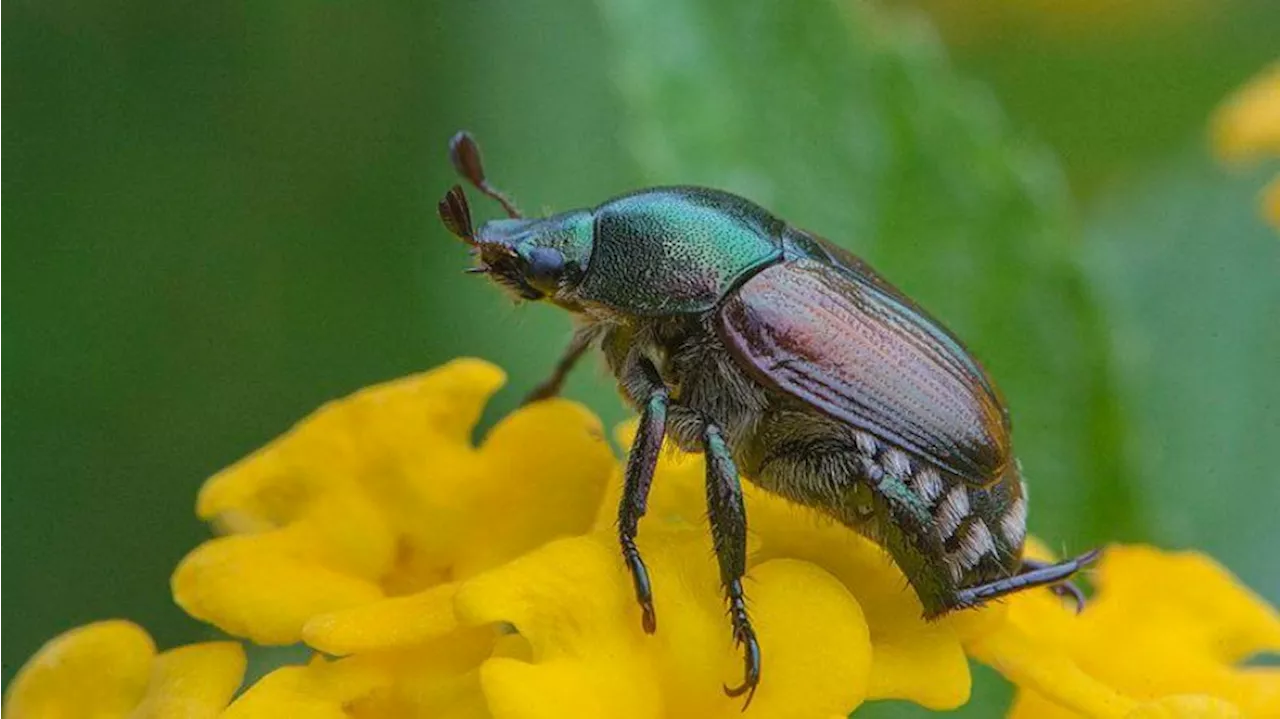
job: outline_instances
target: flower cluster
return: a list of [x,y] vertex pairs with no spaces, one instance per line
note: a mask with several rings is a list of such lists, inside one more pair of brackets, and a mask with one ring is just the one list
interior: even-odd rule
[[[51,641],[19,672],[5,698],[5,716],[446,717],[739,717],[743,706],[720,691],[741,672],[741,660],[728,634],[705,517],[702,459],[671,452],[661,460],[639,542],[653,578],[659,630],[646,635],[618,549],[612,516],[621,487],[620,470],[596,417],[572,402],[549,399],[505,417],[478,445],[470,438],[487,398],[503,383],[500,370],[478,360],[459,360],[430,372],[368,389],[324,407],[275,442],[207,481],[196,510],[224,532],[189,553],[173,574],[173,596],[187,613],[259,645],[304,643],[316,651],[310,663],[278,668],[239,693],[246,657],[236,641],[191,645],[159,654],[143,629],[114,620],[75,629]],[[762,683],[747,716],[840,717],[871,699],[898,698],[942,711],[966,703],[970,690],[969,657],[990,664],[1018,686],[1013,717],[1201,717],[1280,716],[1280,670],[1241,665],[1254,652],[1280,650],[1280,615],[1202,555],[1131,546],[1108,548],[1093,577],[1097,596],[1079,616],[1048,591],[1025,592],[988,608],[927,622],[903,577],[884,552],[859,535],[744,484],[751,531],[748,594],[765,659]]]
[[[1216,154],[1227,163],[1240,163],[1266,157],[1280,157],[1280,62],[1276,62],[1237,91],[1218,108],[1211,125],[1211,134]],[[1262,213],[1273,227],[1280,229],[1280,178],[1276,178],[1262,191]]]

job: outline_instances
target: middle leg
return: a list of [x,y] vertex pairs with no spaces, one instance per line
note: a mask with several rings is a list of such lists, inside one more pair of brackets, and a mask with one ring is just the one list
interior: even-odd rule
[[724,689],[729,696],[747,695],[743,709],[750,704],[760,678],[761,656],[757,640],[748,615],[741,580],[745,572],[746,548],[746,518],[741,487],[736,467],[719,428],[708,420],[703,428],[703,439],[707,470],[706,484],[710,525],[722,583],[728,604],[735,643],[744,648],[744,682],[737,687]]

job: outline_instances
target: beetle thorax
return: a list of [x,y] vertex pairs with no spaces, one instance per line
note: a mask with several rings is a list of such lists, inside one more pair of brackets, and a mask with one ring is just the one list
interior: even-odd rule
[[761,208],[741,198],[705,188],[673,187],[647,190],[617,198],[594,209],[594,242],[587,272],[577,293],[583,302],[602,304],[634,317],[653,317],[696,314],[711,310],[731,288],[749,274],[781,257],[780,221]]

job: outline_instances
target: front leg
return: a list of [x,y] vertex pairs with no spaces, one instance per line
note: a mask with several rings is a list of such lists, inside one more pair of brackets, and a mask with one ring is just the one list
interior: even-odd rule
[[526,404],[556,396],[560,393],[564,380],[585,352],[590,346],[596,334],[579,329],[574,335],[555,367],[551,376],[538,385],[523,399],[522,404]]
[[646,513],[647,499],[665,433],[669,394],[658,373],[647,360],[640,360],[638,371],[644,373],[650,393],[641,412],[638,430],[629,455],[624,477],[624,489],[618,512],[618,528],[622,554],[632,577],[636,598],[642,609],[642,626],[647,633],[656,632],[656,616],[653,605],[651,585],[645,565],[635,544],[639,519]]
[[746,549],[746,517],[741,487],[736,467],[719,428],[708,420],[704,425],[703,439],[707,471],[706,483],[709,519],[722,582],[728,604],[735,643],[744,648],[744,682],[735,688],[724,688],[729,696],[747,695],[743,710],[749,705],[759,682],[761,660],[760,651],[747,611],[741,581],[745,571]]

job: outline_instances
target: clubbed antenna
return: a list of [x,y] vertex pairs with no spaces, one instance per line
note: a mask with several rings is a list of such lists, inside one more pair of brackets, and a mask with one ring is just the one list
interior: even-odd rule
[[474,228],[468,203],[463,189],[458,185],[454,185],[438,203],[438,213],[442,222],[448,231],[470,244],[475,245]]
[[491,186],[485,176],[479,147],[474,138],[467,131],[460,131],[451,138],[449,147],[451,160],[458,173],[467,180],[479,191],[501,204],[508,216],[514,219],[519,219],[523,217],[512,200],[504,193]]

